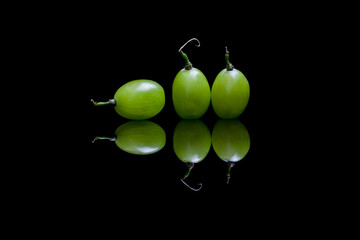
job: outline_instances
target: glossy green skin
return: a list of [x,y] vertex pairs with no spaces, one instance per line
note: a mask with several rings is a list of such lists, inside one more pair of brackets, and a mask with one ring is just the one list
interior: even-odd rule
[[245,109],[248,103],[250,95],[250,87],[248,82],[245,76],[237,69],[233,68],[233,70],[229,71],[225,69],[220,72],[217,76],[212,86],[211,91],[211,100],[213,108],[215,112],[220,118],[227,119],[232,119],[236,118],[241,115]]
[[141,79],[128,82],[119,88],[115,94],[114,98],[116,102],[115,109],[118,114],[128,119],[137,120],[141,120],[150,118],[158,114],[163,108],[165,104],[165,95],[164,90],[161,85],[151,80]]
[[142,120],[138,121],[130,121],[121,125],[122,126],[118,127],[115,133],[116,137],[115,143],[120,149],[126,152],[138,155],[146,155],[155,153],[161,150],[165,146],[166,140],[166,136],[165,132],[159,125],[147,120]]
[[205,158],[209,151],[211,147],[211,136],[210,132],[208,128],[202,121],[198,120],[181,120],[177,125],[174,132],[173,139],[173,145],[174,151],[178,158],[182,161],[186,163],[196,163],[200,162]]
[[218,120],[214,126],[212,133],[212,145],[216,153],[220,159],[226,162],[237,162],[244,158],[248,152],[250,148],[250,137],[248,132],[246,128],[240,121],[236,119],[232,120],[226,120],[222,119]]
[[195,68],[193,68],[190,70],[183,69],[179,71],[174,80],[172,87],[172,98],[174,107],[176,112],[181,118],[186,119],[197,119],[201,117],[207,110],[210,104],[210,87],[208,82],[206,78],[202,72]]

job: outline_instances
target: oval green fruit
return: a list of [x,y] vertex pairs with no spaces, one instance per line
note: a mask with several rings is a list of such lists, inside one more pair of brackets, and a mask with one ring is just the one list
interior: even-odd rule
[[246,128],[243,123],[236,119],[232,120],[226,120],[222,119],[218,120],[214,126],[212,133],[212,145],[216,153],[220,159],[226,162],[237,162],[244,158],[248,152],[250,148],[250,137],[248,132]]
[[183,69],[179,71],[174,80],[172,87],[172,98],[174,107],[176,112],[181,118],[186,119],[197,119],[201,117],[207,110],[210,104],[210,87],[208,82],[204,74],[198,69],[194,68],[189,70]]
[[159,113],[163,108],[165,104],[165,94],[164,90],[161,85],[154,81],[150,80],[142,79],[130,81],[119,88],[116,92],[114,98],[116,102],[115,109],[118,114],[128,119],[135,120],[140,120],[147,119],[153,117]]
[[173,138],[173,145],[174,151],[178,158],[182,161],[186,163],[197,163],[203,160],[207,155],[211,147],[211,136],[210,132],[208,128],[202,121],[198,120],[181,120],[175,128]]
[[138,121],[132,121],[125,123],[118,127],[115,133],[116,135],[115,143],[120,149],[126,152],[138,155],[146,155],[155,153],[161,150],[165,146],[166,140],[166,136],[165,132],[163,128],[153,122],[145,120]]
[[212,86],[211,93],[211,98],[212,106],[215,112],[220,118],[227,119],[232,119],[236,118],[241,115],[245,109],[248,103],[250,94],[250,89],[249,84],[246,78],[243,73],[233,67],[233,70],[229,70],[225,69],[220,72],[217,76]]

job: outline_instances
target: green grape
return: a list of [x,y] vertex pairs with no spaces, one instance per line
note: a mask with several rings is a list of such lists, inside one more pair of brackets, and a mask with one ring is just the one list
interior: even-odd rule
[[211,136],[210,132],[208,128],[202,121],[198,120],[181,120],[175,128],[173,138],[173,145],[175,153],[180,160],[186,163],[199,163],[205,158],[209,151],[211,146]]
[[228,163],[228,171],[227,175],[228,177],[228,182],[230,178],[230,170],[234,165],[237,162],[241,160],[245,157],[248,152],[250,148],[250,137],[248,132],[246,128],[243,123],[236,119],[228,120],[221,119],[216,122],[213,129],[212,134],[212,145],[215,152],[220,159]]
[[139,155],[147,155],[155,153],[161,150],[165,146],[166,140],[166,135],[164,130],[157,124],[150,121],[144,120],[138,121],[130,121],[121,125],[116,129],[115,133],[116,137],[115,138],[101,137],[96,137],[93,142],[99,139],[106,139],[111,141],[115,141],[116,145],[122,150],[129,153]]
[[211,100],[212,106],[215,112],[220,118],[227,119],[232,119],[236,118],[241,115],[245,109],[248,103],[250,94],[250,87],[248,82],[246,78],[243,73],[233,67],[233,66],[229,61],[229,53],[226,48],[225,56],[227,63],[227,67],[219,73],[215,79],[211,89]]
[[164,90],[161,85],[154,81],[150,80],[142,79],[131,81],[121,86],[116,92],[113,99],[111,99],[107,102],[95,102],[91,99],[95,106],[100,106],[104,105],[111,104],[115,105],[115,111],[121,116],[128,119],[135,120],[142,120],[147,119],[153,117],[159,113],[163,108],[165,104],[165,94]]
[[211,136],[210,132],[208,128],[202,121],[198,120],[181,120],[175,128],[173,138],[173,145],[174,151],[176,155],[182,162],[186,163],[188,169],[184,177],[181,179],[183,183],[191,189],[197,191],[201,189],[202,184],[200,183],[200,188],[196,189],[192,188],[186,184],[184,180],[188,177],[191,171],[195,164],[200,162],[204,160],[208,153],[211,147]]
[[210,104],[210,87],[208,82],[204,74],[198,69],[193,67],[189,60],[187,56],[181,49],[189,42],[193,40],[199,41],[195,38],[191,39],[181,47],[179,51],[182,55],[186,62],[185,67],[178,72],[173,82],[172,89],[172,98],[174,107],[176,112],[181,118],[186,119],[197,119],[204,115],[208,108]]

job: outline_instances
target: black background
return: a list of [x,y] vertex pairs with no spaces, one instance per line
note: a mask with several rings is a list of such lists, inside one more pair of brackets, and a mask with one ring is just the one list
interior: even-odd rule
[[[167,31],[168,26],[164,26],[163,30],[152,30],[151,26],[142,26],[124,35],[111,31],[112,27],[96,26],[91,25],[90,29],[84,29],[79,55],[84,55],[79,60],[82,71],[79,77],[83,83],[83,88],[86,93],[83,98],[84,106],[87,110],[87,133],[84,139],[88,155],[84,156],[85,177],[90,177],[90,182],[95,181],[100,189],[117,187],[126,191],[166,193],[170,191],[188,193],[189,189],[184,188],[179,180],[186,168],[184,164],[178,160],[172,149],[172,137],[175,126],[181,120],[174,111],[171,99],[171,90],[172,82],[177,72],[184,67],[184,61],[176,51],[188,40],[193,37],[199,38],[202,47],[196,49],[193,42],[185,48],[194,66],[203,71],[211,85],[216,76],[224,67],[224,47],[228,46],[233,64],[241,70],[248,77],[251,87],[251,100],[247,110],[239,119],[243,122],[248,129],[252,140],[251,151],[247,157],[234,170],[233,183],[226,187],[224,173],[226,165],[218,159],[212,149],[205,161],[195,168],[192,176],[194,182],[201,181],[204,185],[203,192],[222,191],[226,189],[230,191],[241,189],[247,185],[242,183],[247,182],[251,185],[256,184],[261,188],[263,176],[268,160],[263,154],[255,156],[261,152],[261,148],[256,150],[265,139],[258,138],[261,127],[265,127],[261,120],[269,113],[261,113],[261,91],[267,91],[261,88],[261,81],[264,81],[257,68],[265,65],[264,49],[257,34],[246,39],[243,35],[225,34],[216,34],[199,30],[181,31]],[[116,114],[112,107],[94,108],[89,99],[104,100],[111,98],[119,86],[129,81],[142,78],[151,79],[156,81],[163,86],[166,94],[166,105],[162,112],[150,120],[160,125],[166,131],[167,139],[166,147],[160,152],[154,155],[141,157],[128,154],[121,151],[113,144],[106,142],[98,142],[91,145],[91,140],[97,135],[113,136],[116,129],[119,125],[127,121]],[[210,107],[208,111],[201,119],[211,131],[218,118]],[[102,176],[92,179],[93,175],[98,175]],[[263,68],[261,72],[268,71]]]
[[[296,25],[282,26],[276,19],[269,21],[265,18],[257,19],[257,15],[249,16],[236,15],[228,19],[215,19],[211,16],[192,17],[196,12],[179,11],[175,14],[182,17],[181,21],[168,20],[176,17],[158,18],[150,13],[134,19],[124,16],[87,13],[74,18],[73,22],[65,24],[65,36],[61,34],[59,43],[64,42],[65,50],[69,55],[60,66],[71,72],[60,80],[68,83],[77,101],[75,110],[65,117],[71,124],[77,124],[75,131],[81,131],[81,137],[75,140],[76,148],[82,149],[79,156],[75,157],[76,181],[81,192],[90,198],[94,196],[112,197],[119,194],[128,196],[133,194],[162,196],[174,193],[187,195],[226,192],[240,196],[263,196],[284,191],[288,183],[281,178],[293,170],[285,167],[293,160],[282,158],[289,144],[281,127],[288,127],[292,112],[283,113],[283,98],[292,90],[288,78],[293,77],[287,61],[287,50],[295,36],[293,31],[282,32]],[[194,184],[202,181],[203,189],[199,192],[193,193],[179,181],[186,169],[185,164],[178,160],[172,149],[172,137],[175,126],[181,120],[174,111],[171,98],[171,88],[173,80],[178,71],[184,67],[184,62],[177,50],[187,41],[195,36],[202,43],[198,49],[193,41],[184,49],[194,66],[204,72],[211,86],[218,72],[225,68],[224,51],[226,45],[230,52],[230,59],[234,66],[244,73],[250,83],[251,95],[249,104],[245,112],[239,118],[250,132],[251,148],[247,156],[233,168],[232,184],[226,185],[226,164],[219,160],[212,148],[206,159],[195,167],[189,180]],[[91,142],[95,136],[113,136],[117,127],[128,121],[116,114],[112,107],[95,108],[89,100],[105,101],[112,97],[117,89],[126,82],[142,78],[155,80],[164,87],[166,98],[166,104],[162,112],[150,120],[158,124],[165,130],[167,139],[165,148],[158,153],[148,156],[136,156],[123,152],[110,142]],[[208,111],[201,119],[211,131],[218,118],[210,106]]]
[[[186,216],[195,223],[197,217],[221,213],[221,220],[247,213],[255,219],[257,215],[266,218],[281,214],[286,219],[318,203],[315,196],[325,188],[322,181],[314,181],[313,173],[317,171],[316,154],[312,151],[318,147],[311,129],[320,125],[308,105],[317,83],[304,84],[304,79],[311,75],[317,55],[309,55],[309,44],[319,46],[314,34],[322,23],[316,23],[314,28],[308,28],[309,24],[304,22],[302,9],[298,8],[270,5],[246,6],[242,4],[237,7],[225,4],[207,9],[200,5],[186,3],[172,6],[153,5],[147,6],[124,5],[120,7],[87,5],[70,7],[60,12],[55,9],[42,16],[34,23],[29,23],[33,38],[42,46],[41,58],[42,76],[52,80],[41,85],[48,88],[50,106],[41,124],[50,124],[42,142],[50,143],[52,152],[45,155],[46,161],[38,165],[38,170],[47,177],[39,179],[41,192],[47,197],[41,203],[50,203],[51,207],[82,219],[88,218],[90,222],[98,218],[119,217],[128,212],[127,216],[133,224],[140,220],[151,221],[152,216],[162,213],[164,217]],[[171,88],[174,77],[185,64],[177,50],[186,42],[195,36],[201,43],[201,47],[195,47],[195,42],[190,42],[184,49],[193,65],[204,73],[211,87],[216,76],[225,66],[224,54],[226,45],[230,53],[230,60],[235,67],[244,73],[250,83],[250,99],[246,111],[238,118],[248,129],[252,145],[246,157],[233,167],[230,184],[226,184],[226,164],[219,159],[212,148],[205,159],[195,166],[188,180],[189,184],[193,186],[200,182],[204,185],[200,191],[194,193],[180,182],[187,168],[175,155],[172,144],[173,129],[181,119],[175,113],[171,98]],[[119,87],[129,81],[142,78],[154,80],[164,87],[166,98],[165,108],[156,116],[150,119],[166,131],[166,145],[160,152],[146,156],[132,155],[121,150],[113,143],[105,141],[91,142],[97,136],[113,136],[117,127],[128,121],[117,114],[111,106],[94,107],[89,100],[105,101],[112,97]],[[211,106],[201,119],[211,131],[218,119]],[[307,10],[307,18],[311,18],[313,13]]]

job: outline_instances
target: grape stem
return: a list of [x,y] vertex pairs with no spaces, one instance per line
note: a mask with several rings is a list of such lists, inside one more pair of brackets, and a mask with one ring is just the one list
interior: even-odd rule
[[184,177],[181,179],[182,183],[190,189],[194,191],[199,191],[202,187],[202,183],[200,183],[196,184],[200,187],[197,188],[194,188],[188,185],[185,181],[185,180],[189,175],[191,171],[194,166],[194,163],[186,163],[186,164],[188,168],[187,172],[186,172]]
[[194,188],[188,185],[184,180],[185,179],[181,179],[182,183],[190,189],[194,191],[198,191],[201,190],[202,186],[202,183],[201,183],[196,184],[200,187],[197,188]]
[[183,178],[184,179],[185,179],[189,176],[191,171],[194,166],[194,163],[186,163],[186,164],[188,168],[188,169]]
[[93,106],[97,106],[110,105],[114,105],[116,104],[116,100],[114,99],[109,99],[109,101],[105,102],[95,102],[92,98],[90,101],[95,105]]
[[226,173],[227,179],[227,184],[229,184],[231,175],[231,168],[236,164],[233,162],[229,162],[228,164],[227,175]]
[[196,38],[192,38],[189,40],[178,50],[184,59],[186,63],[185,67],[183,67],[187,70],[191,70],[192,69],[192,65],[191,62],[190,62],[188,57],[182,50],[189,42],[194,41],[194,40],[198,42],[198,46],[197,44],[196,47],[200,47],[200,41]]
[[225,47],[226,51],[225,53],[226,67],[227,71],[232,71],[234,67],[230,62],[229,59],[229,52],[226,46]]
[[197,44],[196,47],[200,47],[200,41],[196,38],[192,38],[186,42],[178,51],[179,52],[190,42],[194,40],[198,42],[198,46]]
[[112,142],[116,140],[116,137],[110,138],[112,137],[95,137],[92,142],[93,143],[98,140],[108,140]]

